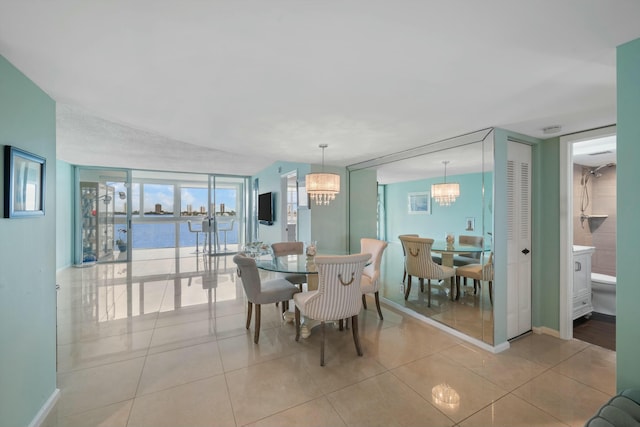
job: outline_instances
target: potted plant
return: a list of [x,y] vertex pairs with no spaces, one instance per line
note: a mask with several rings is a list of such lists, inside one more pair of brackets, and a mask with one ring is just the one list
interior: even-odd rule
[[126,252],[127,250],[127,242],[124,238],[123,240],[123,236],[124,234],[126,238],[127,229],[119,229],[118,232],[119,233],[119,237],[116,241],[116,245],[117,245],[120,252]]

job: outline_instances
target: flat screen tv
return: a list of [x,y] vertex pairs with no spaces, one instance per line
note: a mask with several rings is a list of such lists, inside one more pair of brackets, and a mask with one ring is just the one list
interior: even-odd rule
[[258,219],[261,224],[272,225],[274,220],[274,200],[272,193],[268,192],[259,195],[258,200]]

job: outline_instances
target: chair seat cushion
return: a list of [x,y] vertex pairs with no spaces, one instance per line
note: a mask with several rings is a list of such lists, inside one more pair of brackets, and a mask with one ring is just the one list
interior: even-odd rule
[[471,278],[471,279],[482,280],[483,268],[482,264],[471,264],[463,266],[456,268],[456,275],[459,276]]
[[300,284],[307,283],[307,276],[304,274],[291,274],[284,276],[284,280],[285,279],[291,283],[296,284]]
[[304,315],[305,312],[305,307],[308,301],[316,295],[318,294],[318,290],[313,290],[315,291],[302,292],[295,294],[293,297],[295,305],[296,305]]
[[463,266],[471,264],[476,264],[480,261],[478,260],[480,259],[467,256],[459,255],[454,255],[453,260],[454,266]]
[[262,282],[261,287],[261,291],[257,296],[255,301],[250,301],[256,304],[264,304],[273,303],[281,301],[286,301],[292,298],[295,293],[299,292],[299,288],[285,279],[274,279],[272,280]]

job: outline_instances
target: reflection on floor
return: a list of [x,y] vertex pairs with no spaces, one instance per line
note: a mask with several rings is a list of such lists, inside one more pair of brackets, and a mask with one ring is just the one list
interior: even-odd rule
[[420,291],[419,281],[413,278],[409,299],[405,301],[404,296],[404,285],[402,281],[404,267],[402,250],[399,242],[391,242],[385,252],[381,274],[381,281],[382,287],[381,294],[384,298],[409,308],[420,314],[424,315],[462,332],[469,336],[493,345],[493,308],[489,298],[489,289],[485,283],[478,292],[474,293],[472,281],[469,280],[470,287],[461,287],[461,298],[455,301],[450,300],[450,288],[448,283],[438,286],[432,281],[432,290],[431,307],[427,307],[427,284],[424,293]]
[[531,335],[513,342],[510,349],[498,355],[489,353],[383,305],[384,322],[379,320],[372,301],[360,316],[360,328],[364,357],[357,357],[349,332],[327,327],[326,367],[319,367],[319,334],[314,332],[309,339],[295,342],[293,325],[282,321],[276,306],[264,306],[260,342],[254,345],[252,331],[245,330],[246,300],[230,256],[214,257],[189,255],[162,259],[150,252],[130,264],[101,264],[85,268],[70,268],[58,273],[58,385],[62,396],[44,426],[102,426],[354,426],[358,425],[501,426],[580,425],[615,392],[615,353],[577,340],[565,341],[544,335]]

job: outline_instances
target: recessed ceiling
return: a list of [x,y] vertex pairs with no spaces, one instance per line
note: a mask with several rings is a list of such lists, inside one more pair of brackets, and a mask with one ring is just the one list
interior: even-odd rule
[[276,160],[319,163],[318,143],[327,143],[326,164],[344,166],[487,127],[499,127],[544,139],[544,127],[559,125],[566,134],[616,123],[616,46],[640,37],[640,3],[636,0],[542,0],[518,3],[511,0],[407,1],[208,1],[115,0],[104,2],[3,0],[0,4],[0,53],[59,103],[58,158],[72,163],[186,171],[253,174]]

